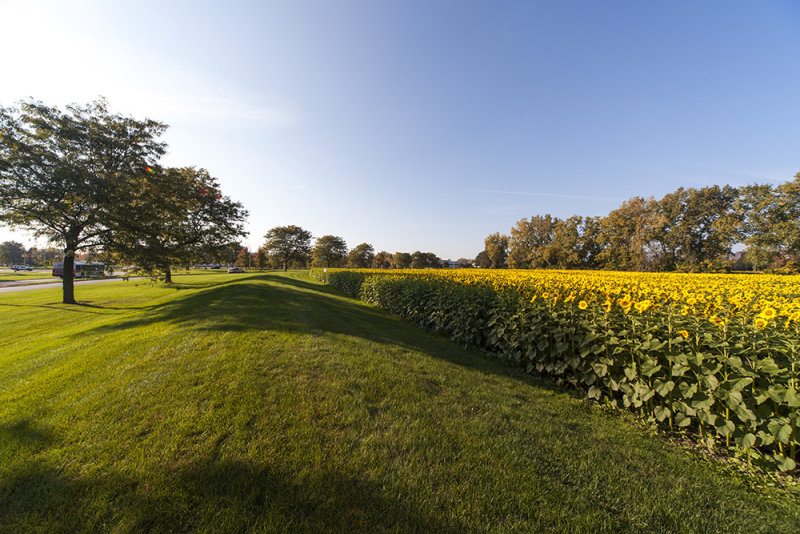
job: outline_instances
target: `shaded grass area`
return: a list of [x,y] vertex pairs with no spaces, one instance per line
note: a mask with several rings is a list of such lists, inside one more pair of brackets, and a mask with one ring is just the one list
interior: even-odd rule
[[787,532],[800,530],[798,494],[772,488],[753,489],[746,479],[644,434],[617,417],[590,408],[566,393],[475,352],[469,352],[308,280],[306,273],[185,276],[173,287],[134,282],[78,288],[79,306],[60,305],[57,290],[0,296],[0,530],[54,532],[94,530],[138,531],[415,532],[603,531],[608,532]]

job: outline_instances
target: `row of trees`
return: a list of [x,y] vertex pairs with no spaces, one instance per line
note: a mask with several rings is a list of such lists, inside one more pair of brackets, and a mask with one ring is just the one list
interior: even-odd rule
[[35,101],[20,103],[18,107],[0,108],[0,222],[26,229],[64,248],[63,303],[75,303],[72,271],[76,254],[93,250],[117,261],[136,265],[145,270],[162,272],[170,283],[172,266],[191,264],[209,255],[224,254],[245,235],[243,224],[247,214],[242,205],[221,194],[218,181],[205,170],[194,167],[171,168],[159,166],[159,159],[166,151],[166,144],[158,140],[168,126],[149,119],[142,120],[111,113],[103,99],[84,106],[67,106],[64,111]]
[[[312,246],[312,233],[298,226],[291,225],[272,228],[265,236],[265,242],[255,255],[255,267],[260,269],[273,267],[286,270],[290,267],[311,267],[390,268],[440,268],[440,260],[434,253],[417,251],[413,253],[397,252],[393,254],[386,251],[375,252],[373,246],[367,243],[361,243],[350,250],[342,237],[331,235],[326,235],[316,238]],[[237,259],[236,264],[242,267],[250,266],[251,259],[249,251],[244,247]]]
[[477,264],[494,268],[596,268],[625,270],[690,271],[716,270],[732,266],[732,247],[740,242],[747,247],[747,259],[758,266],[778,266],[800,258],[800,172],[793,181],[774,186],[767,184],[756,184],[738,188],[713,186],[696,189],[680,188],[660,199],[635,197],[624,202],[621,206],[604,217],[583,217],[578,215],[563,219],[546,214],[518,220],[508,235],[493,233],[485,239],[485,249],[476,259]]
[[0,264],[10,265],[15,264],[38,265],[50,265],[58,258],[60,259],[62,250],[54,248],[42,248],[32,247],[28,249],[21,243],[14,241],[5,241],[0,244]]

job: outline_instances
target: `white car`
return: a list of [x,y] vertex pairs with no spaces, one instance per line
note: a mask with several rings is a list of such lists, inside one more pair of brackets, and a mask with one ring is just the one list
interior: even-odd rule
[[238,267],[231,267],[233,268],[228,268],[227,271],[229,273],[244,273],[244,270]]
[[33,268],[29,266],[23,265],[12,265],[11,268],[14,271],[33,271]]

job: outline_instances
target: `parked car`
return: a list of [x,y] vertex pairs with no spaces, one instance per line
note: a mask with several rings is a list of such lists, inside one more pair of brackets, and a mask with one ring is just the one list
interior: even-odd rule
[[35,270],[32,267],[24,265],[12,265],[11,268],[14,271],[31,271]]
[[227,273],[244,273],[244,271],[242,268],[236,267],[232,267],[227,269]]

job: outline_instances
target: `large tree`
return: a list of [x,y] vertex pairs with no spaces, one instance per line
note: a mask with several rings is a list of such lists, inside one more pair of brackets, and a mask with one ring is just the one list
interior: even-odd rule
[[603,249],[597,256],[598,261],[605,269],[630,270],[644,270],[648,263],[648,245],[652,240],[652,229],[655,217],[654,206],[655,202],[653,198],[634,197],[627,200],[618,208],[614,210],[601,220],[601,238],[605,245]]
[[770,258],[776,257],[783,261],[790,259],[797,260],[800,256],[800,173],[797,173],[793,180],[776,186],[754,184],[743,188],[740,198],[739,214],[741,218],[745,242],[752,251],[752,255],[759,259],[759,265],[767,265]]
[[173,266],[188,265],[205,257],[236,256],[242,248],[238,240],[246,234],[242,225],[248,214],[240,204],[222,194],[217,180],[204,169],[186,168],[151,168],[149,172],[137,176],[125,210],[112,216],[110,226],[112,236],[105,248],[118,257],[146,271],[164,273],[166,283],[172,283],[171,274]]
[[394,255],[394,259],[395,267],[399,269],[407,269],[411,266],[412,262],[412,256],[410,253],[402,252],[396,252]]
[[417,269],[430,268],[439,268],[441,265],[441,260],[433,252],[424,252],[416,251],[411,254],[411,268]]
[[375,256],[373,246],[366,243],[362,243],[353,248],[348,255],[348,266],[352,268],[368,268],[372,267]]
[[715,185],[698,189],[688,188],[682,215],[676,227],[682,255],[687,264],[696,266],[716,259],[727,258],[731,253],[731,247],[738,239],[741,222],[735,206],[739,194],[737,189],[730,186],[719,187]]
[[496,232],[486,237],[485,242],[485,249],[490,259],[492,269],[505,268],[508,255],[509,240],[508,236]]
[[[557,222],[558,218],[554,218],[549,214],[542,216],[538,215],[531,217],[530,221],[526,218],[519,220],[511,230],[511,234],[507,244],[509,249],[508,256],[508,266],[515,269],[545,267],[549,266],[544,253],[546,248],[552,244],[555,236]],[[490,252],[487,246],[487,253]]]
[[251,268],[251,253],[247,247],[242,247],[239,252],[234,263],[235,267],[246,268]]
[[347,257],[348,251],[346,243],[344,239],[340,237],[331,235],[326,235],[316,239],[315,245],[312,251],[312,266],[319,267],[341,267],[344,261]]
[[481,268],[485,269],[491,267],[491,261],[488,254],[486,250],[483,250],[476,256],[473,263],[477,268]]
[[255,265],[257,269],[262,270],[267,269],[268,262],[267,255],[263,247],[259,247],[255,255]]
[[374,261],[375,261],[375,267],[381,269],[390,268],[394,267],[394,256],[390,253],[386,251],[381,251],[376,253]]
[[26,251],[23,244],[13,241],[6,241],[0,244],[0,264],[18,264],[23,263],[23,256]]
[[153,120],[140,120],[111,113],[103,99],[84,106],[68,105],[64,111],[35,101],[20,103],[18,107],[0,108],[0,220],[13,227],[21,227],[64,247],[63,303],[75,304],[73,270],[76,252],[101,245],[109,236],[108,222],[110,215],[126,210],[127,202],[119,204],[117,199],[129,197],[122,192],[131,191],[129,178],[146,173],[147,166],[153,166],[165,150],[165,144],[157,140],[167,126]]
[[269,230],[265,236],[265,242],[264,247],[268,254],[280,263],[284,271],[288,270],[289,263],[293,261],[305,261],[311,250],[310,242],[313,234],[295,225],[286,226],[276,227]]

